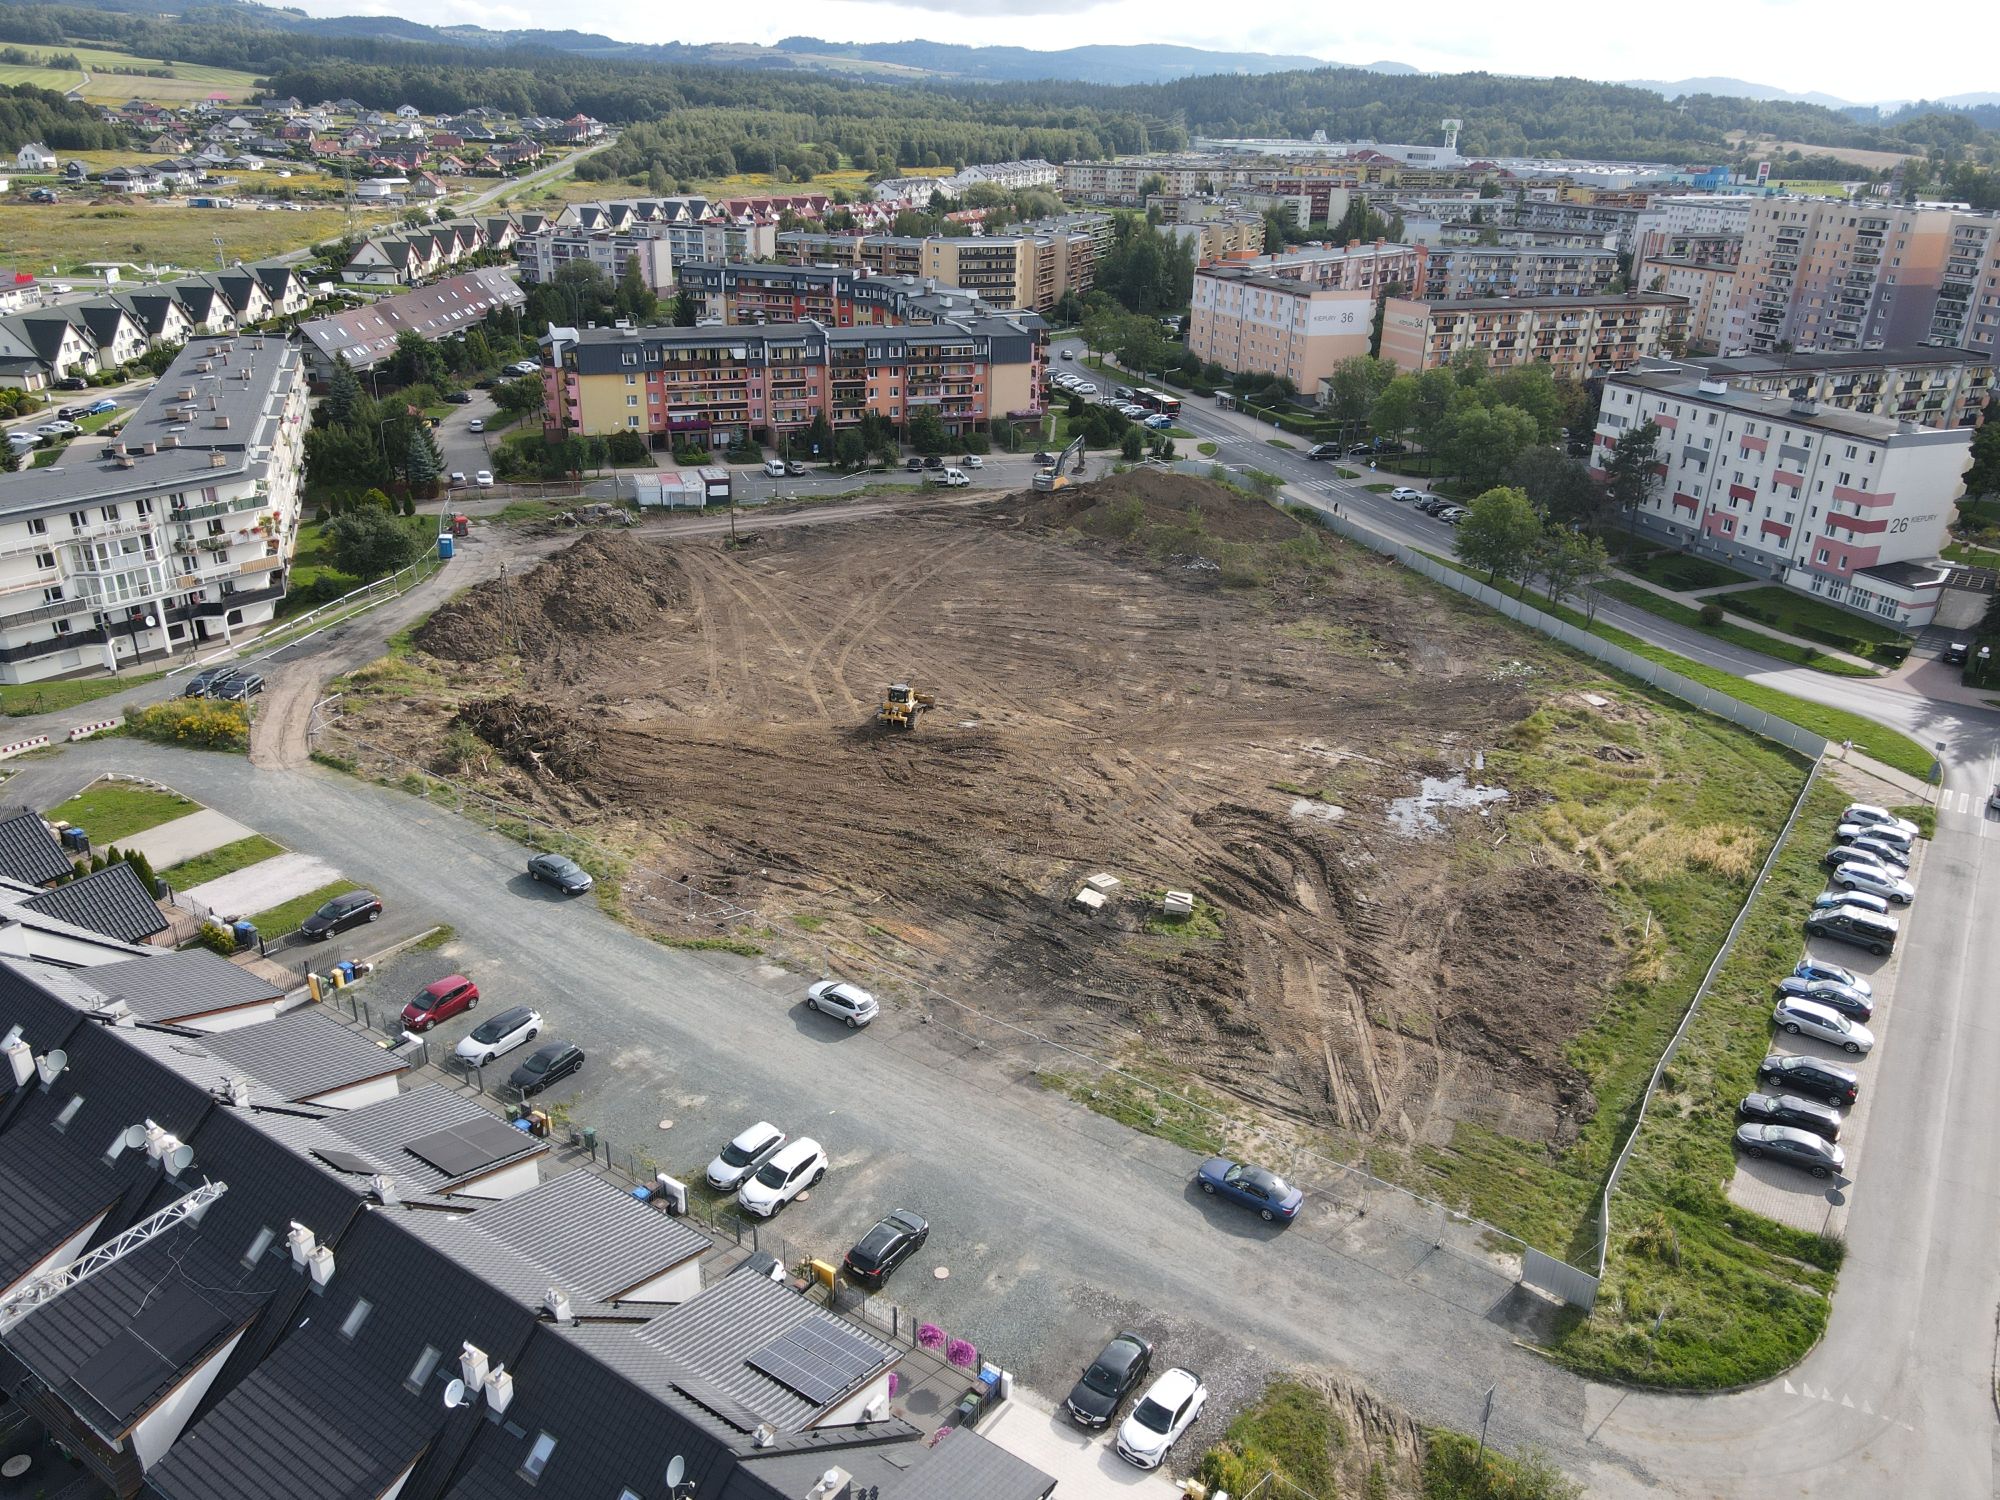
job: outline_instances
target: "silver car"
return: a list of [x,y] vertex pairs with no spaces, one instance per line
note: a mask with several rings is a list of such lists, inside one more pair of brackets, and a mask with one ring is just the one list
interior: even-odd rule
[[1875,1041],[1871,1031],[1827,1006],[1811,1001],[1787,996],[1779,1000],[1774,1009],[1774,1023],[1787,1034],[1809,1036],[1841,1048],[1851,1054],[1864,1055],[1872,1050]]
[[1840,817],[1843,824],[1861,824],[1884,825],[1897,831],[1912,840],[1919,836],[1921,831],[1915,823],[1898,817],[1879,806],[1858,803],[1849,805]]
[[1874,912],[1879,915],[1887,915],[1888,903],[1885,898],[1862,891],[1842,889],[1823,893],[1814,900],[1813,907],[1816,911],[1847,907]]
[[1895,876],[1882,867],[1857,862],[1840,865],[1833,873],[1833,883],[1843,889],[1879,896],[1896,905],[1909,905],[1915,890],[1908,880]]
[[1879,843],[1887,847],[1902,850],[1905,858],[1914,841],[1914,836],[1906,835],[1901,829],[1889,824],[1875,824],[1844,822],[1837,827],[1835,837],[1836,843],[1850,843],[1865,839]]
[[829,1016],[842,1020],[851,1028],[865,1026],[874,1020],[879,1013],[879,1004],[870,992],[846,981],[826,980],[814,984],[807,990],[807,1006]]
[[760,1121],[741,1132],[726,1145],[707,1167],[705,1175],[709,1186],[721,1191],[733,1192],[784,1146],[789,1137],[769,1122]]

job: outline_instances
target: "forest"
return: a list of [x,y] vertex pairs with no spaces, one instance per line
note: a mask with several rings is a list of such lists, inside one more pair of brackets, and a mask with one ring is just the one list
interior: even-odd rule
[[70,101],[55,92],[27,85],[0,86],[0,144],[9,154],[28,142],[39,142],[59,152],[114,149],[126,144],[123,128],[101,122],[95,109],[79,101]]

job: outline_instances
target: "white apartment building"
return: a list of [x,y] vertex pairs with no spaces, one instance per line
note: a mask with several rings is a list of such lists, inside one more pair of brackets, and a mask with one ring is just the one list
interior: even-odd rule
[[1632,248],[1635,261],[1679,254],[1674,242],[1681,239],[1722,235],[1742,236],[1748,226],[1754,195],[1745,194],[1694,194],[1656,197],[1636,218]]
[[308,389],[300,347],[282,337],[252,334],[193,338],[126,423],[118,440],[87,436],[74,440],[54,466],[0,476],[0,681],[19,683],[76,675],[178,655],[243,626],[269,622],[283,593],[297,529]]
[[1186,344],[1191,352],[1232,372],[1258,372],[1285,376],[1302,394],[1313,395],[1343,359],[1367,352],[1377,294],[1367,289],[1345,289],[1217,265],[1196,275]]
[[1685,336],[1690,347],[1706,353],[1720,353],[1727,335],[1729,306],[1735,286],[1736,266],[1724,264],[1707,264],[1663,257],[1638,261],[1633,280],[1640,289],[1686,298],[1689,306]]
[[1914,631],[1929,623],[1947,570],[1936,562],[1970,456],[1967,429],[1940,429],[1741,390],[1680,365],[1637,368],[1607,379],[1596,426],[1594,472],[1619,438],[1650,420],[1660,428],[1655,489],[1640,511],[1647,528],[1693,550],[1763,574],[1825,600]]

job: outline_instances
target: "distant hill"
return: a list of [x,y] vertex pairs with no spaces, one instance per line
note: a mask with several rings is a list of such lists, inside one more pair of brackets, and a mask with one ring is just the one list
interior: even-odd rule
[[1778,101],[1811,103],[1838,110],[1851,108],[1854,102],[1820,92],[1799,93],[1730,77],[1698,77],[1669,82],[1649,80],[1629,80],[1630,86],[1655,90],[1671,100],[1696,94],[1727,98],[1741,98],[1767,102]]

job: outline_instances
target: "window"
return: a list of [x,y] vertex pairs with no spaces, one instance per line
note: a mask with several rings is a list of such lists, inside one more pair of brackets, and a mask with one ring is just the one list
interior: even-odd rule
[[638,395],[634,394],[626,397],[628,407],[636,407],[639,403]]
[[54,631],[57,635],[70,633],[72,626],[72,622],[66,618],[54,622]]
[[115,504],[101,507],[100,512],[101,518],[107,522],[116,522],[119,518],[119,508]]
[[366,1298],[357,1298],[352,1308],[339,1328],[340,1336],[352,1342],[372,1310],[372,1304]]
[[34,556],[34,564],[39,569],[49,569],[56,566],[56,558],[54,553],[49,551],[37,551]]
[[65,1132],[84,1104],[84,1095],[74,1093],[51,1123],[58,1132]]
[[76,511],[68,513],[68,519],[73,530],[79,531],[84,529],[87,524],[87,513],[83,511]]
[[64,597],[64,591],[61,585],[47,586],[42,590],[45,603],[61,602]]
[[47,522],[45,518],[35,517],[28,520],[28,530],[31,535],[47,535]]
[[260,1228],[241,1260],[241,1264],[247,1269],[252,1268],[263,1258],[275,1240],[275,1231],[267,1226]]
[[426,1345],[403,1384],[412,1392],[420,1392],[435,1370],[441,1357],[441,1352],[437,1347]]
[[519,1476],[531,1483],[538,1481],[556,1445],[556,1439],[545,1431],[538,1434],[519,1470]]

